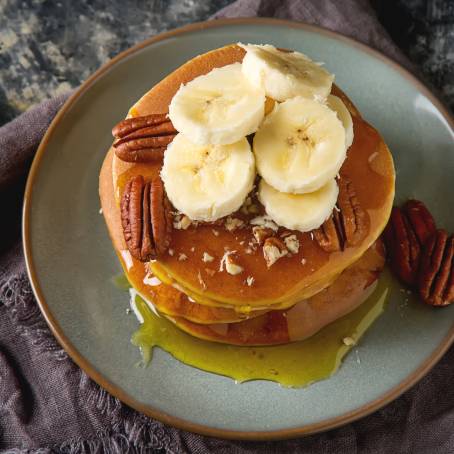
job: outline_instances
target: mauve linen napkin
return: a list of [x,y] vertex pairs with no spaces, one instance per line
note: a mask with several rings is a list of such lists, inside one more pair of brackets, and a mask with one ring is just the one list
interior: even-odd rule
[[[454,349],[450,350],[428,376],[397,400],[371,415],[356,422],[328,432],[294,440],[277,442],[236,442],[205,437],[178,430],[144,416],[124,405],[95,384],[76,366],[56,342],[39,312],[26,275],[19,230],[21,197],[24,179],[34,153],[45,130],[66,98],[62,97],[41,104],[0,129],[0,203],[2,207],[0,257],[0,445],[2,452],[70,453],[179,452],[202,453],[212,452],[221,453],[285,452],[306,453],[454,453]],[[360,0],[239,0],[217,13],[214,17],[271,16],[315,23],[351,36],[369,44],[408,66],[407,62],[382,28],[367,2]]]

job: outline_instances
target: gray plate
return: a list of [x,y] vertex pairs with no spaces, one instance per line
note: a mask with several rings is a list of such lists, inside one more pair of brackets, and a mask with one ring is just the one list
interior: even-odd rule
[[66,104],[51,126],[39,149],[28,181],[24,211],[24,242],[30,277],[42,310],[56,336],[77,363],[99,383],[131,406],[168,423],[194,431],[220,436],[242,438],[274,438],[294,436],[327,429],[365,415],[399,395],[428,371],[453,340],[454,307],[436,310],[408,298],[395,287],[386,311],[366,334],[354,354],[348,355],[337,375],[304,389],[285,389],[272,382],[256,381],[237,385],[231,380],[186,366],[158,349],[151,366],[145,370],[134,366],[139,359],[139,351],[129,343],[130,334],[138,327],[134,316],[126,316],[127,298],[111,284],[109,279],[121,270],[99,211],[98,175],[105,153],[112,141],[110,129],[137,99],[163,77],[193,56],[231,42],[271,43],[277,46],[302,51],[316,60],[326,62],[326,67],[336,75],[336,83],[348,94],[367,120],[381,132],[394,155],[397,171],[397,200],[413,196],[426,202],[440,225],[454,231],[452,178],[454,173],[454,153],[452,121],[438,101],[415,79],[394,63],[363,45],[318,28],[284,21],[247,19],[198,24],[159,36],[120,55],[90,78]]

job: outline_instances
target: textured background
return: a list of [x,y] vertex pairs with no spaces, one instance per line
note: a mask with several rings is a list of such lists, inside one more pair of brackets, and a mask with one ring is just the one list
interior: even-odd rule
[[[108,60],[123,50],[157,33],[196,21],[204,20],[220,8],[229,4],[229,0],[104,0],[0,0],[0,126],[34,104],[75,87]],[[380,20],[406,55],[420,67],[430,83],[438,89],[447,103],[454,109],[454,0],[395,0],[391,1],[371,0]]]

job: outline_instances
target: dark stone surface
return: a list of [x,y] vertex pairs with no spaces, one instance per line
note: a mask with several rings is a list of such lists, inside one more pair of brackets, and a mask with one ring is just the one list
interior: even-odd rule
[[379,19],[402,50],[421,70],[427,81],[436,88],[444,101],[454,111],[454,0],[398,0],[392,1],[372,0]]
[[[118,0],[0,0],[0,124],[4,123],[36,103],[77,86],[105,62],[123,50],[157,33],[189,23],[204,20],[220,8],[229,4],[230,0]],[[454,0],[398,0],[390,1],[372,0],[380,20],[403,51],[420,67],[428,79],[441,93],[450,106],[454,108]]]
[[229,4],[231,0],[212,0],[206,1],[186,0],[76,0],[0,0],[0,125],[36,103],[77,86],[104,63],[120,52],[143,40],[163,31],[181,26],[192,22],[205,20],[219,9]]

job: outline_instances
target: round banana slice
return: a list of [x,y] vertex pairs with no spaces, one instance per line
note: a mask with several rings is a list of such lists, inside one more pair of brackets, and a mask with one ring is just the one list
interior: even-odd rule
[[240,62],[215,69],[207,74],[197,77],[185,85],[182,85],[172,99],[169,108],[169,117],[177,131],[184,133],[194,144],[231,144],[256,131],[264,116],[265,95],[263,89],[252,86],[243,75]]
[[339,190],[335,179],[332,179],[321,188],[314,192],[303,194],[291,194],[278,191],[268,184],[262,179],[259,186],[258,196],[260,201],[264,206],[267,213],[272,219],[277,224],[292,230],[298,230],[302,232],[307,232],[319,227],[330,215],[336,203]]
[[297,96],[276,106],[272,113],[267,116],[254,136],[253,149],[256,159],[258,173],[271,185],[279,191],[291,193],[303,193],[315,191],[335,177],[346,157],[346,135],[344,127],[334,111],[322,103]]
[[247,45],[239,44],[246,52],[242,65],[242,69],[245,76],[253,85],[264,88],[266,95],[277,101],[283,101],[297,96],[301,96],[313,99],[324,100],[331,91],[334,76],[304,54],[297,52],[283,52],[270,45]]
[[349,111],[343,102],[340,98],[334,95],[330,94],[327,98],[327,104],[329,108],[335,111],[339,119],[342,123],[345,129],[346,137],[346,145],[347,149],[352,145],[354,136],[353,123],[351,115]]
[[240,208],[252,188],[255,175],[255,168],[254,157],[246,137],[230,145],[196,145],[180,133],[175,138],[166,150],[161,174],[167,195],[175,208],[187,215],[190,219],[210,222],[230,214]]

